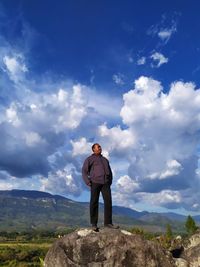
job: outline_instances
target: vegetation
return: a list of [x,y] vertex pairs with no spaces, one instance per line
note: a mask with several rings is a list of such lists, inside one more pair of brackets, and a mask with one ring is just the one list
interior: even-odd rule
[[156,233],[152,233],[145,230],[141,228],[137,227],[133,227],[129,229],[130,232],[134,234],[138,234],[143,236],[145,238],[143,239],[151,240],[155,238],[155,237],[159,235]]
[[0,266],[5,267],[39,267],[43,266],[44,258],[48,250],[52,244],[55,239],[75,230],[70,228],[62,232],[59,231],[55,232],[46,231],[42,231],[22,232],[23,233],[13,232],[8,233],[6,232],[0,232]]
[[0,266],[11,266],[13,267],[18,266],[22,267],[23,266],[31,266],[35,267],[36,266],[40,266],[40,259],[44,258],[50,246],[50,244],[42,244],[42,247],[37,244],[0,244]]
[[194,220],[191,216],[188,216],[185,223],[185,230],[187,231],[183,231],[180,229],[181,231],[174,231],[174,227],[172,232],[172,225],[168,223],[166,227],[165,233],[161,232],[153,232],[145,230],[141,227],[133,227],[129,229],[128,230],[132,233],[141,235],[143,238],[157,242],[163,247],[170,250],[174,248],[179,247],[184,241],[188,239],[188,235],[189,236],[195,233],[198,228]]
[[[128,229],[131,233],[140,235],[145,239],[155,241],[153,242],[158,242],[161,246],[167,249],[170,249],[172,245],[176,242],[175,240],[175,236],[180,236],[180,232],[173,233],[172,230],[171,225],[169,224],[167,224],[165,233],[157,232],[156,234],[155,232],[153,233],[145,230],[139,227],[135,227]],[[185,234],[181,232],[181,236],[184,236]]]
[[171,240],[173,236],[172,229],[171,230],[171,225],[169,224],[167,224],[166,229],[166,234],[165,235],[167,239]]
[[[12,190],[10,191],[0,191],[0,221],[1,219],[0,227],[0,231],[16,231],[21,232],[23,231],[44,230],[48,229],[54,232],[58,230],[66,229],[66,227],[89,227],[89,203],[85,202],[77,202],[61,196],[54,196],[48,193],[36,191],[16,190]],[[170,223],[174,232],[184,232],[185,230],[184,222],[173,219],[170,219],[161,214],[142,212],[141,213],[124,207],[113,206],[113,221],[124,227],[132,227],[132,225],[140,227],[150,232],[164,232],[166,224]],[[104,216],[103,204],[100,203],[99,208],[99,225],[103,224]]]
[[189,215],[187,218],[186,222],[185,223],[186,230],[189,235],[190,235],[194,234],[197,229],[197,228],[196,224],[193,218]]
[[[4,267],[7,266],[18,267],[33,266],[42,266],[45,255],[54,240],[74,230],[78,226],[89,227],[89,212],[88,203],[83,203],[75,202],[69,199],[58,196],[53,196],[48,193],[16,190],[14,191],[0,191],[0,204],[1,208],[0,213],[0,266]],[[151,213],[145,213],[140,217],[131,216],[137,212],[125,209],[121,207],[117,209],[113,209],[113,220],[123,228],[132,227],[128,230],[133,233],[142,235],[145,239],[157,241],[163,246],[169,248],[174,236],[179,234],[183,237],[186,233],[191,234],[195,232],[197,228],[192,216],[188,216],[186,223],[169,219],[162,215]],[[102,203],[100,204],[99,211],[99,226],[103,223],[104,216]]]
[[170,248],[173,237],[172,229],[170,224],[167,224],[166,226],[166,230],[165,234],[161,236],[160,241],[161,245],[166,248]]
[[[48,250],[51,246],[54,241],[64,235],[74,231],[77,228],[66,228],[65,230],[49,231],[36,230],[19,232],[8,232],[4,231],[0,232],[0,266],[5,267],[39,267],[43,266],[45,256]],[[165,233],[148,231],[141,227],[134,227],[126,229],[132,233],[141,235],[144,239],[151,240],[158,243],[164,247],[169,249],[175,239],[174,238],[175,236],[180,234],[180,232],[172,232],[171,224],[167,224]],[[189,215],[185,224],[188,233],[193,233],[197,228],[195,222]],[[183,234],[181,231],[181,237]]]

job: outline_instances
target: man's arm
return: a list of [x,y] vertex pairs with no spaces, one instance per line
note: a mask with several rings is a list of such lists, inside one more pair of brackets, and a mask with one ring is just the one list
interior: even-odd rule
[[109,173],[110,185],[112,184],[113,176],[112,171],[108,160],[108,165],[109,171],[110,175]]
[[90,186],[91,184],[91,182],[89,178],[88,179],[89,173],[89,159],[87,158],[84,162],[83,166],[82,167],[82,175],[83,179],[86,184],[86,185]]

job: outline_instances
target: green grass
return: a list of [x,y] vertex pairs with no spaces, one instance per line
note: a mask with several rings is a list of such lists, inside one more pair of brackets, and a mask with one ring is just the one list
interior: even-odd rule
[[71,228],[67,228],[63,231],[55,231],[57,232],[49,231],[42,231],[20,232],[0,232],[0,266],[3,267],[42,267],[43,265],[45,256],[47,252],[57,238],[75,230]]
[[5,267],[5,266],[10,267],[40,267],[43,265],[43,261],[48,250],[52,244],[52,242],[50,243],[44,242],[46,243],[30,243],[24,242],[26,243],[8,242],[3,242],[5,243],[0,243],[0,266]]

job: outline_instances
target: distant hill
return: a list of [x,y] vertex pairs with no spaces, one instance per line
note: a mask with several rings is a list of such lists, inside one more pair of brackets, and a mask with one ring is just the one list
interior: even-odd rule
[[50,193],[38,191],[32,190],[33,191],[25,190],[3,190],[5,191],[0,190],[0,196],[8,197],[31,198],[35,199],[40,198],[63,199],[68,199],[62,196],[56,195],[54,195],[50,194]]
[[145,214],[149,214],[149,213],[145,211],[139,212],[130,208],[128,208],[120,206],[113,206],[113,212],[114,214],[118,214],[126,216],[137,219],[142,218],[140,217],[147,215]]
[[[182,215],[170,212],[168,213],[161,213],[162,215],[167,217],[168,218],[172,220],[180,221],[181,222],[185,222],[187,217],[187,216]],[[199,218],[197,218],[198,216],[194,216],[194,219],[198,221],[199,221],[200,221],[200,220],[197,219]]]
[[[9,190],[5,191],[0,191],[0,231],[27,231],[35,229],[56,230],[68,227],[75,227],[80,226],[84,227],[89,226],[89,203],[85,202],[77,202],[59,195],[53,195],[45,192],[24,190]],[[140,212],[129,208],[117,206],[113,206],[113,221],[118,224],[124,227],[141,227],[153,231],[165,231],[167,222],[171,225],[173,230],[178,231],[184,231],[184,226],[183,221],[185,221],[186,217],[181,215],[170,213],[168,214],[152,213],[144,211]],[[100,204],[99,226],[103,223],[103,204]]]

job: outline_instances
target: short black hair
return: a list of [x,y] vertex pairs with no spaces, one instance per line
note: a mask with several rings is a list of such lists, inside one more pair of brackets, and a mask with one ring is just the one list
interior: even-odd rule
[[100,144],[96,143],[94,143],[91,148],[92,148],[92,151],[94,151],[95,146]]

